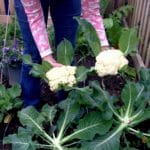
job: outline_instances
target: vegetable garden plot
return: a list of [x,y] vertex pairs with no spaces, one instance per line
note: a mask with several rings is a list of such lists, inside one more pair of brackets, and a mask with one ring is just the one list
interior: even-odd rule
[[[142,69],[138,74],[138,82],[129,75],[132,75],[125,70],[119,71],[125,82],[119,96],[117,95],[110,95],[105,89],[105,85],[95,80],[86,81],[87,76],[93,75],[97,76],[92,66],[89,68],[82,66],[77,66],[76,72],[75,74],[77,82],[74,86],[67,86],[62,83],[59,85],[69,92],[66,100],[53,106],[46,105],[39,111],[32,107],[28,107],[18,112],[18,116],[21,123],[23,126],[18,127],[18,132],[12,135],[8,135],[4,140],[5,143],[12,143],[13,149],[59,149],[57,150],[74,149],[88,150],[96,149],[94,150],[104,149],[108,150],[113,147],[116,149],[128,147],[136,147],[128,137],[128,132],[137,135],[141,139],[146,139],[148,147],[149,139],[148,129],[142,132],[142,129],[138,130],[138,126],[140,123],[149,119],[149,90],[149,77],[150,73],[148,69]],[[41,65],[33,63],[29,55],[24,56],[24,62],[32,66],[31,74],[42,78],[48,81],[45,74],[51,67],[45,62]],[[72,62],[72,58],[68,60],[67,56],[61,54],[59,61],[63,64],[68,65]],[[65,50],[70,54],[70,43],[65,39],[61,44],[61,49],[64,45]],[[130,52],[123,49],[127,54],[131,54],[132,50],[132,43],[129,42]],[[127,30],[128,32],[127,36],[129,37],[134,35],[132,30]],[[82,85],[78,87],[78,83],[82,83]],[[97,54],[93,52],[93,56]],[[141,144],[141,146],[147,147]]]
[[[149,129],[148,125],[150,117],[150,109],[149,105],[150,95],[149,91],[150,89],[150,70],[146,68],[141,68],[140,71],[136,71],[131,60],[130,56],[136,52],[137,40],[135,29],[126,29],[122,30],[122,34],[118,39],[119,43],[117,45],[125,57],[128,56],[129,66],[125,66],[117,69],[118,73],[117,75],[110,75],[103,77],[98,76],[95,70],[96,57],[99,53],[100,44],[95,33],[90,25],[84,20],[77,19],[81,27],[83,38],[86,37],[87,41],[82,41],[78,48],[84,46],[84,49],[75,52],[76,64],[76,70],[73,74],[77,82],[70,86],[62,82],[56,87],[65,89],[68,93],[68,97],[63,101],[58,104],[49,105],[47,104],[42,107],[40,111],[32,107],[27,107],[16,112],[20,122],[16,123],[18,130],[15,129],[12,135],[11,134],[4,138],[3,143],[11,143],[14,150],[21,149],[25,150],[36,149],[67,150],[91,150],[128,149],[148,149],[150,140]],[[43,62],[41,65],[33,63],[30,56],[26,55],[23,59],[24,63],[32,66],[31,74],[36,77],[40,77],[48,83],[49,80],[46,76],[46,72],[53,69],[47,62]],[[66,51],[68,55],[64,53],[57,53],[58,61],[65,65],[70,65],[73,59],[72,47],[68,41],[64,40],[57,49],[57,52],[62,49]],[[44,86],[44,90],[48,92],[47,95],[51,94],[50,100],[56,101],[56,92],[49,92],[46,86]],[[15,118],[11,121],[14,122]]]

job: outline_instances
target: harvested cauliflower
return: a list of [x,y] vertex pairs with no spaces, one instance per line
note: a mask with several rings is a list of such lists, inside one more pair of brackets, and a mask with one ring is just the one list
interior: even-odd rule
[[76,67],[70,66],[63,66],[61,67],[56,67],[52,69],[46,73],[46,77],[48,78],[49,82],[50,88],[52,91],[56,91],[61,85],[66,85],[64,86],[72,87],[75,83],[76,85],[76,80],[75,75],[76,71]]
[[96,60],[95,69],[98,75],[102,77],[102,76],[111,75],[115,75],[119,72],[117,71],[120,70],[123,66],[128,64],[128,61],[120,50],[108,50],[106,51],[102,51],[96,58]]

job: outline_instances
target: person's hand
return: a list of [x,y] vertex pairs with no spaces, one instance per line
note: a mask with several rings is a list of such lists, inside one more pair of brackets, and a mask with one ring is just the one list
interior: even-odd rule
[[54,67],[59,67],[63,66],[63,65],[59,63],[54,59],[52,55],[48,55],[48,56],[43,57],[43,60],[48,62]]
[[103,51],[112,49],[108,46],[102,46],[101,49]]
[[102,51],[111,50],[115,50],[115,48],[108,46],[102,46],[101,49]]

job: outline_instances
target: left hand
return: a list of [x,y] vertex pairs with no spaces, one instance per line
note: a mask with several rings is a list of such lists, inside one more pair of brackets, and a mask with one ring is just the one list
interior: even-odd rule
[[103,51],[111,49],[109,46],[102,46],[101,49]]
[[43,59],[43,60],[48,62],[54,67],[62,67],[63,65],[59,63],[53,58],[52,53],[51,55],[45,56]]
[[102,46],[101,49],[102,51],[109,50],[114,50],[115,48],[108,46]]

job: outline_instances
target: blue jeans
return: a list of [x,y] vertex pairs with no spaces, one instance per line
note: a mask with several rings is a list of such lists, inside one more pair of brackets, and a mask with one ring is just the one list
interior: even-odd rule
[[[74,47],[76,37],[77,27],[77,22],[72,18],[75,16],[80,16],[81,10],[81,0],[41,0],[41,4],[43,9],[44,16],[46,24],[47,24],[49,5],[52,19],[54,24],[55,36],[55,42],[56,46],[65,38],[69,40],[72,44]],[[18,19],[19,24],[22,35],[24,47],[24,54],[30,54],[34,63],[41,63],[41,58],[39,52],[32,36],[31,30],[30,30],[26,15],[23,8],[21,1],[22,0],[14,0],[15,2],[15,8]],[[40,89],[41,91],[40,84],[40,78],[35,78],[30,75],[29,74],[30,69],[31,69],[29,65],[23,64],[22,67],[21,79],[22,93],[22,98],[24,101],[25,106],[33,105],[36,106],[40,103]]]
[[9,9],[9,0],[4,0],[5,12],[6,15],[9,15],[10,14]]

